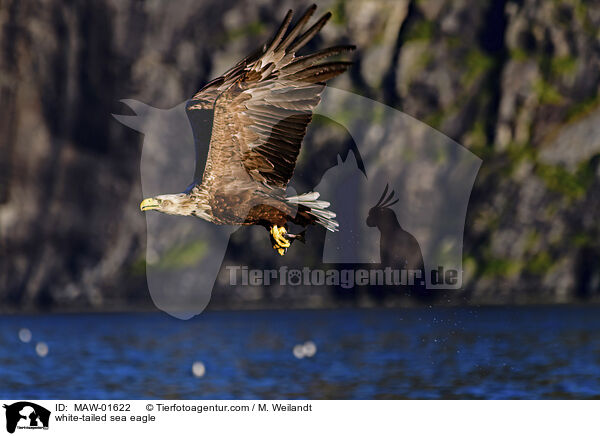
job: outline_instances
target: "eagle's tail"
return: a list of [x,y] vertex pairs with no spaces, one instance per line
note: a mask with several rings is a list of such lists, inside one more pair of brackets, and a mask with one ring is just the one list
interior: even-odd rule
[[330,231],[334,232],[338,230],[339,224],[335,219],[336,215],[333,211],[327,210],[330,205],[330,203],[326,201],[319,201],[318,199],[320,195],[318,192],[310,192],[298,196],[286,197],[287,202],[294,204],[301,205],[308,209],[306,212],[315,222],[321,225]]

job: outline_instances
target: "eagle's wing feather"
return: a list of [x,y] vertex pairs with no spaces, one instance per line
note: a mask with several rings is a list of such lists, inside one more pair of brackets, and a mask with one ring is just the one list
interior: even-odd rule
[[296,57],[295,52],[306,44],[323,26],[331,15],[326,14],[304,33],[301,33],[316,7],[312,5],[291,30],[287,32],[293,14],[289,11],[272,41],[256,54],[247,57],[222,76],[211,82],[193,97],[187,110],[208,109],[212,103],[214,114],[208,156],[201,183],[206,186],[218,181],[234,185],[252,179],[274,188],[285,188],[293,173],[300,146],[315,107],[318,103],[326,81],[344,72],[349,66],[350,62],[337,62],[317,63],[322,59],[354,49],[350,46],[332,47],[306,56]]

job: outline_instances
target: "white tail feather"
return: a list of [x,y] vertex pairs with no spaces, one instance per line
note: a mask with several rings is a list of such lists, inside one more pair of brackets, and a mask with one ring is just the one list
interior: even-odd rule
[[325,209],[330,206],[330,203],[326,201],[318,201],[320,194],[317,192],[310,192],[297,196],[287,197],[286,200],[291,203],[295,204],[299,204],[309,208],[310,210],[308,213],[314,217],[318,223],[330,231],[334,232],[338,230],[339,224],[335,221],[336,213]]
[[317,192],[307,192],[309,193],[302,194],[298,196],[285,197],[287,201],[293,203],[301,203],[307,201],[313,201],[317,200],[320,196],[321,195]]

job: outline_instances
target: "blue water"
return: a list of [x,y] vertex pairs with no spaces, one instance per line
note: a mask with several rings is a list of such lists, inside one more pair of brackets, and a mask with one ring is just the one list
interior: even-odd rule
[[[162,314],[5,316],[0,319],[0,399],[141,399],[152,398],[175,399],[269,399],[476,398],[600,398],[600,307],[530,307],[526,308],[435,308],[388,310],[209,312],[189,321],[181,321]],[[292,352],[293,346],[309,339],[317,345],[317,353],[311,358],[297,359]],[[191,368],[195,361],[203,362],[207,371],[202,378],[193,377]],[[34,334],[31,343],[21,343],[17,332],[25,326]],[[39,340],[48,343],[49,353],[43,358],[36,354],[35,345]]]

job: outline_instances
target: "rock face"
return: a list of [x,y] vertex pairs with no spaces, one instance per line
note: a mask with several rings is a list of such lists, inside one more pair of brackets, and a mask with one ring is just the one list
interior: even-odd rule
[[[450,300],[475,303],[566,302],[600,296],[599,184],[600,138],[598,92],[600,81],[600,3],[530,0],[473,2],[438,0],[408,1],[322,2],[319,10],[331,10],[335,15],[315,44],[356,43],[355,67],[335,84],[391,105],[423,121],[462,144],[484,160],[470,202],[465,239],[465,291],[452,293]],[[110,114],[128,112],[118,100],[131,97],[159,108],[170,108],[184,101],[209,80],[268,39],[288,7],[300,10],[307,6],[298,2],[202,1],[133,1],[63,2],[5,0],[0,6],[0,93],[3,111],[0,120],[0,296],[4,307],[98,307],[149,304],[144,275],[146,221],[139,212],[141,135],[119,124]],[[330,131],[318,129],[311,133],[313,152],[339,139]],[[280,293],[252,290],[249,299],[297,298]],[[240,299],[241,293],[220,292],[215,298],[223,302]],[[316,299],[315,295],[298,294],[299,299]],[[318,302],[336,297],[318,295]]]

